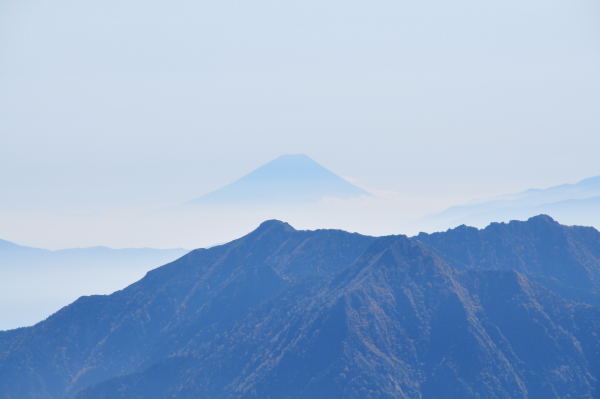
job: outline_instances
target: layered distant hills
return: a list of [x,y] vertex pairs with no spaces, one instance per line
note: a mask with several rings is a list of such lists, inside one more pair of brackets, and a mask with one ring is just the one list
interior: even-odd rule
[[466,224],[480,226],[486,225],[493,221],[506,221],[514,219],[524,219],[537,214],[548,214],[566,224],[580,224],[600,226],[600,176],[583,180],[574,184],[565,184],[544,189],[532,189],[519,193],[501,196],[493,199],[449,208],[445,211],[427,218],[437,228]]
[[142,264],[163,264],[186,253],[188,251],[180,248],[170,249],[134,248],[115,249],[101,246],[92,247],[51,250],[43,249],[19,245],[5,240],[0,240],[0,268],[22,268],[40,266],[79,266],[88,265],[99,266],[103,265],[112,266],[123,264],[134,266]]
[[149,270],[179,257],[188,251],[184,249],[157,249],[145,248],[115,249],[104,247],[79,248],[58,250],[53,251],[19,245],[0,239],[0,330],[18,326],[31,325],[45,318],[57,309],[71,302],[82,295],[92,293],[109,293],[140,278]]
[[242,238],[217,247],[195,250],[175,261],[148,273],[141,281],[111,295],[83,297],[34,327],[0,333],[0,398],[34,399],[269,398],[327,399],[336,398],[596,398],[600,396],[600,232],[590,227],[564,227],[547,216],[538,216],[523,222],[495,223],[482,230],[462,226],[444,233],[403,236],[372,237],[335,230],[298,231],[282,221],[269,221]]
[[271,161],[236,181],[217,190],[206,194],[190,202],[190,204],[208,204],[217,205],[240,204],[276,204],[280,205],[315,202],[327,198],[350,198],[370,195],[368,192],[356,186],[325,168],[307,156],[302,154],[284,155]]

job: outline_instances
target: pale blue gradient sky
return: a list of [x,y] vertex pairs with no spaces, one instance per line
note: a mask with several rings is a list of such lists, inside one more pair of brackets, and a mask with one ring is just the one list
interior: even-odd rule
[[[186,201],[229,182],[282,153],[306,153],[334,171],[369,189],[393,192],[406,197],[431,200],[433,209],[474,198],[573,181],[600,173],[600,4],[597,0],[409,1],[305,0],[301,1],[5,0],[0,3],[0,237],[46,247],[91,243],[130,246],[139,243],[127,236],[111,238],[111,226],[86,228],[86,214],[130,207]],[[60,227],[60,212],[70,212],[71,224]],[[174,239],[162,246],[191,246]],[[97,230],[83,239],[81,231]],[[158,239],[138,242],[160,245]]]

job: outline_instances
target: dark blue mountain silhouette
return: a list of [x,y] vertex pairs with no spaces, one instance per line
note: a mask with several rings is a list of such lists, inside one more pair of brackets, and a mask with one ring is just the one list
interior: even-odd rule
[[563,226],[544,215],[523,222],[495,223],[482,230],[462,226],[447,232],[409,238],[405,236],[370,237],[333,230],[299,231],[280,221],[267,221],[248,235],[224,245],[194,251],[173,262],[148,273],[141,281],[111,295],[84,297],[34,327],[0,333],[0,398],[150,399],[155,398],[323,398],[597,398],[600,394],[600,233],[592,228]]
[[317,201],[327,197],[346,198],[365,196],[370,196],[368,192],[350,183],[322,166],[307,156],[300,154],[295,155],[284,155],[262,166],[236,181],[190,202],[194,204],[220,204],[243,203],[281,203],[281,204]]

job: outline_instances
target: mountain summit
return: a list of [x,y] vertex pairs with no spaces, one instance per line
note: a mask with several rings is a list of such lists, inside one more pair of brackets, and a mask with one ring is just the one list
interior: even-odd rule
[[282,203],[315,202],[327,197],[346,198],[369,196],[368,192],[354,185],[330,171],[306,155],[300,154],[283,155],[269,162],[234,182],[191,201],[192,204],[221,204],[244,203]]
[[600,398],[600,232],[592,228],[562,226],[545,215],[522,222],[494,223],[482,230],[464,226],[442,233],[373,237],[336,230],[297,230],[282,221],[269,220],[245,236],[224,245],[195,250],[173,262],[149,272],[143,279],[111,295],[83,297],[35,326],[0,333],[0,398],[37,399],[259,399],[375,399],[502,398],[529,399]]

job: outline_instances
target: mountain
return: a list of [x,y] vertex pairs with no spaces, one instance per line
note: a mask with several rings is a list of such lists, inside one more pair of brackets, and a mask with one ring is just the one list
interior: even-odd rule
[[565,184],[543,189],[531,189],[518,193],[501,196],[490,200],[452,207],[442,212],[425,218],[426,223],[437,228],[466,224],[482,226],[494,221],[506,221],[514,219],[524,219],[537,214],[549,214],[563,223],[570,224],[585,224],[600,227],[600,176],[582,180],[574,184]]
[[109,293],[140,278],[149,270],[179,257],[188,251],[183,249],[153,249],[147,248],[115,249],[104,247],[78,248],[52,251],[24,246],[0,239],[0,325],[0,330],[33,324],[45,318],[57,309],[71,302],[82,295],[92,293]]
[[179,248],[171,249],[133,248],[116,249],[100,246],[93,247],[52,250],[43,249],[19,245],[5,240],[0,240],[0,269],[17,267],[52,266],[80,266],[84,263],[98,265],[112,265],[116,263],[135,264],[140,263],[146,265],[153,263],[163,264],[168,261],[185,254],[187,250]]
[[482,230],[462,226],[444,233],[374,237],[334,230],[298,231],[286,223],[273,220],[265,222],[248,235],[218,247],[195,250],[177,260],[148,273],[142,280],[112,295],[83,297],[35,326],[0,333],[0,398],[106,399],[199,398],[229,399],[270,398],[529,398],[597,398],[600,394],[600,232],[592,228],[562,226],[547,216],[538,216],[523,222],[495,223]]
[[282,155],[232,183],[205,195],[190,202],[192,204],[224,204],[241,203],[270,204],[274,203],[283,204],[309,202],[315,202],[327,197],[346,198],[369,196],[368,192],[350,183],[322,166],[307,156],[300,154],[295,155]]

